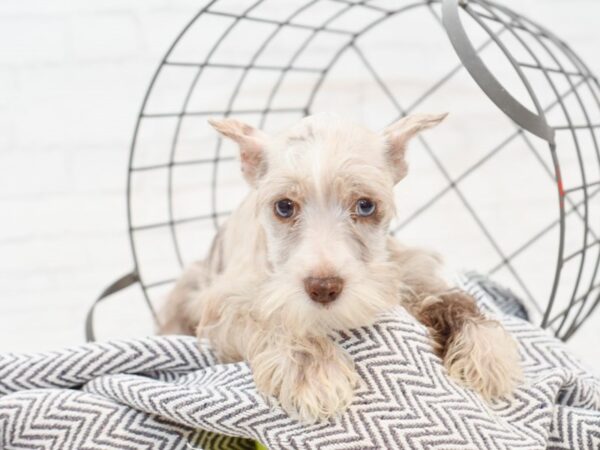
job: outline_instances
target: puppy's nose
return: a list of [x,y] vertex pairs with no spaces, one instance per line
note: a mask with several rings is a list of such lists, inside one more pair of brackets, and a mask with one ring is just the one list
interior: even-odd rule
[[304,281],[305,290],[313,301],[324,304],[334,301],[340,294],[343,288],[343,280],[338,277],[319,278],[315,277],[307,277]]

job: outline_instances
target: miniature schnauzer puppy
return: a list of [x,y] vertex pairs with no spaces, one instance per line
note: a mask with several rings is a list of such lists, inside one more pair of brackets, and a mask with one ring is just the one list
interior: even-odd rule
[[209,121],[220,134],[238,143],[242,172],[252,190],[216,235],[208,258],[189,267],[175,286],[162,313],[162,333],[196,334],[210,340],[222,362],[248,361],[258,389],[292,415],[306,422],[320,421],[344,411],[351,402],[359,380],[350,357],[329,337],[332,331],[365,326],[373,323],[379,313],[400,304],[429,329],[434,347],[451,377],[489,399],[510,394],[520,379],[519,358],[516,343],[497,321],[487,319],[478,309],[473,298],[448,284],[440,275],[441,261],[435,254],[403,246],[390,236],[388,227],[395,213],[393,187],[407,175],[406,149],[408,141],[422,131],[443,121],[444,115],[407,115],[379,134],[332,115],[311,115],[281,134],[271,135],[232,118]]

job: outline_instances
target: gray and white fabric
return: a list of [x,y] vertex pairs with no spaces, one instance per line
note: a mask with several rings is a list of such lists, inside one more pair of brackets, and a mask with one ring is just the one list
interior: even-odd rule
[[[256,390],[247,364],[218,364],[208,344],[199,346],[192,337],[152,337],[144,339],[89,344],[67,350],[30,355],[0,354],[0,449],[82,449],[252,449],[256,439],[272,450],[307,449],[546,449],[600,449],[600,382],[572,357],[562,343],[520,318],[506,316],[501,319],[518,340],[527,380],[511,400],[503,400],[490,404],[448,378],[439,358],[433,354],[426,330],[400,308],[382,317],[375,325],[335,336],[351,355],[364,382],[352,407],[340,418],[310,426],[299,424],[279,409],[268,406]],[[463,280],[465,289],[474,294],[491,315],[503,315],[497,307],[516,308],[511,296],[473,276]],[[493,303],[490,294],[503,301]]]

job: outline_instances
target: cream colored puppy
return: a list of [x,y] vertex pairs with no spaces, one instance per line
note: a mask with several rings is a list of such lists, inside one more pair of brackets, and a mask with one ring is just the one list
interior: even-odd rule
[[402,246],[389,235],[389,224],[395,213],[393,187],[407,174],[406,147],[409,140],[421,131],[438,124],[446,115],[412,115],[400,120],[379,134],[331,115],[318,115],[305,118],[286,132],[272,136],[234,119],[209,121],[216,130],[239,145],[243,175],[252,189],[216,236],[209,257],[189,268],[175,287],[162,314],[162,333],[187,333],[209,338],[223,362],[248,361],[259,391],[275,400],[289,413],[306,422],[325,419],[343,411],[351,402],[359,378],[348,355],[329,337],[331,331],[370,325],[381,311],[401,304],[430,330],[435,348],[452,377],[488,398],[510,394],[520,377],[519,360],[515,343],[498,322],[484,318],[469,295],[452,288],[439,276],[440,262],[435,255]]

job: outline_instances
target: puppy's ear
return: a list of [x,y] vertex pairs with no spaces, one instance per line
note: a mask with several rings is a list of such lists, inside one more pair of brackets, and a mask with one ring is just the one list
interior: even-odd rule
[[233,118],[218,119],[208,119],[209,124],[222,135],[236,142],[239,146],[242,172],[246,180],[251,186],[255,186],[258,179],[266,172],[267,164],[264,149],[266,143],[268,139],[268,135],[260,130]]
[[408,168],[405,156],[408,141],[420,132],[424,130],[436,126],[447,116],[447,112],[442,114],[417,114],[405,116],[386,128],[383,133],[388,143],[388,158],[393,169],[394,173],[394,180],[396,183],[406,176]]

